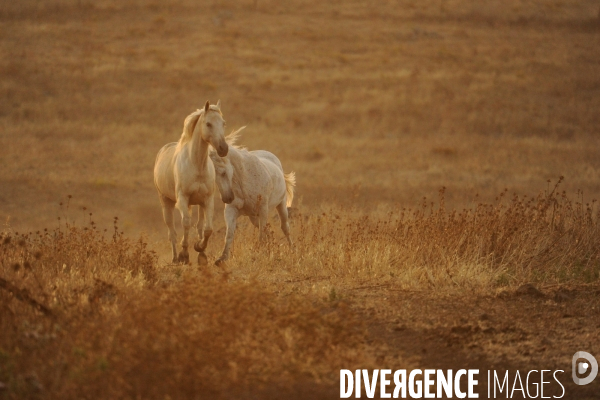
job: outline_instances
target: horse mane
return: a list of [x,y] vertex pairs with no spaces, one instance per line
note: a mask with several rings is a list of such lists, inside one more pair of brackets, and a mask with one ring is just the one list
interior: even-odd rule
[[189,115],[185,118],[183,126],[183,131],[180,140],[180,144],[186,143],[192,139],[194,129],[199,119],[204,113],[204,109],[198,109]]
[[[238,140],[241,136],[240,132],[247,127],[245,126],[233,131],[225,137],[227,143],[230,148],[238,151],[243,151],[247,152],[246,148],[236,144]],[[209,155],[213,161],[213,162],[218,163],[222,162],[215,149],[211,146],[209,149]]]
[[[196,126],[198,121],[204,114],[204,109],[197,109],[185,118],[183,126],[183,131],[180,140],[180,144],[184,144],[192,139],[194,130]],[[222,116],[221,110],[215,105],[209,105],[209,111],[213,111],[218,112]]]
[[245,126],[231,132],[230,134],[225,137],[225,139],[228,145],[233,147],[238,150],[241,150],[245,148],[238,145],[237,144],[238,139],[241,137],[241,131],[247,127]]

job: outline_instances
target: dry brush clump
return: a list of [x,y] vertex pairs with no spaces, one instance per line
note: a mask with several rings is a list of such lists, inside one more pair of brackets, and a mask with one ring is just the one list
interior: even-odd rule
[[345,365],[373,365],[372,356],[378,352],[365,344],[361,325],[343,304],[325,310],[297,297],[283,299],[247,284],[226,282],[219,278],[188,275],[181,284],[150,292],[134,299],[120,317],[106,359],[108,364],[119,366],[103,377],[105,382],[123,381],[122,395],[140,395],[144,398],[163,397],[167,394],[179,398],[188,398],[197,393],[215,397],[225,394],[243,393],[250,388],[259,391],[273,385],[283,388],[289,387],[299,381],[333,383],[338,370]]
[[79,227],[66,222],[54,230],[44,230],[23,234],[7,231],[0,236],[0,265],[3,279],[28,292],[31,296],[44,299],[44,303],[56,313],[66,311],[71,303],[77,303],[76,296],[85,295],[93,300],[95,291],[98,286],[113,286],[124,279],[128,282],[156,282],[156,257],[155,252],[147,248],[147,243],[141,238],[137,241],[132,241],[124,236],[119,230],[116,216],[114,222],[114,231],[111,235],[98,230],[90,215],[89,226]]
[[299,382],[324,383],[330,388],[341,368],[366,368],[400,361],[387,358],[385,345],[369,343],[360,315],[345,299],[350,290],[383,286],[399,289],[493,288],[530,281],[545,283],[598,282],[600,269],[599,216],[593,206],[558,190],[560,182],[552,189],[533,197],[500,195],[494,204],[479,204],[463,211],[445,210],[443,189],[437,206],[426,201],[416,210],[376,211],[369,215],[335,206],[310,215],[295,213],[292,230],[295,243],[292,252],[271,227],[266,244],[258,244],[250,224],[242,222],[227,270],[190,266],[160,265],[144,240],[132,241],[121,235],[115,218],[114,232],[98,232],[92,220],[86,228],[63,223],[57,230],[23,234],[4,232],[0,241],[0,330],[0,381],[6,398],[164,398],[168,396],[187,398],[199,393],[215,398],[289,389]]
[[[491,288],[528,282],[552,283],[569,282],[585,283],[598,281],[600,272],[599,212],[594,212],[595,202],[584,203],[579,192],[574,200],[558,190],[562,177],[553,189],[532,197],[515,195],[508,200],[505,192],[501,193],[493,204],[480,203],[468,210],[446,210],[444,204],[444,188],[440,192],[440,202],[436,205],[424,199],[421,207],[413,210],[401,209],[375,216],[338,208],[331,208],[322,213],[301,216],[295,219],[292,231],[296,244],[293,253],[274,240],[264,252],[256,252],[254,242],[246,240],[234,248],[235,263],[249,276],[262,276],[266,279],[276,279],[278,274],[292,275],[297,280],[303,276],[312,284],[318,281],[326,293],[335,288],[352,288],[367,284],[388,284],[406,288],[445,287]],[[238,240],[250,236],[251,232],[240,233]]]
[[55,230],[23,234],[5,231],[0,239],[0,349],[0,397],[16,398],[187,398],[200,396],[218,398],[253,392],[258,393],[276,388],[285,391],[299,382],[332,383],[341,369],[350,366],[373,368],[377,356],[385,357],[380,350],[366,343],[364,328],[343,301],[321,302],[296,296],[281,297],[264,290],[255,281],[251,284],[230,280],[228,274],[213,274],[209,271],[185,266],[158,266],[155,253],[148,249],[144,240],[132,241],[120,234],[115,218],[115,232],[99,232],[92,221],[86,228],[65,224]]

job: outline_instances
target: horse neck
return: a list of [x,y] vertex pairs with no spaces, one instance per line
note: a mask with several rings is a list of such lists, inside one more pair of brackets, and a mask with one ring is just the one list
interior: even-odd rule
[[193,136],[189,148],[189,152],[190,158],[193,162],[198,168],[200,170],[206,169],[208,154],[209,143],[203,140],[201,136],[200,131]]
[[243,185],[246,180],[246,170],[244,164],[244,158],[242,152],[233,146],[229,146],[228,155],[230,162],[234,169],[234,179],[243,191]]

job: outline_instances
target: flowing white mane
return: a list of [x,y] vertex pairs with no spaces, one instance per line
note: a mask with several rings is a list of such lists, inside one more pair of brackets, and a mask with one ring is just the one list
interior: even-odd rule
[[194,112],[193,112],[185,118],[183,126],[183,131],[180,140],[179,139],[180,145],[192,139],[193,132],[198,120],[204,113],[204,109],[198,109]]
[[241,131],[247,127],[245,126],[244,126],[240,128],[231,132],[230,134],[225,137],[225,139],[228,145],[233,147],[239,150],[246,149],[236,144],[238,140],[241,136]]
[[[246,151],[248,150],[244,147],[236,144],[241,136],[241,131],[247,127],[245,126],[233,131],[225,137],[225,139],[228,145],[230,150]],[[222,162],[221,157],[218,156],[215,150],[211,147],[209,151],[209,154],[214,163]]]

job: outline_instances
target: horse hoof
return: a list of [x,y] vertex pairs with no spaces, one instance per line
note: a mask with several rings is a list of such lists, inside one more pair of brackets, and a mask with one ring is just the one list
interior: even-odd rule
[[198,255],[198,265],[200,266],[204,266],[208,265],[208,260],[206,255],[202,252],[201,251]]
[[180,251],[178,259],[179,263],[184,264],[189,264],[189,254],[181,252]]
[[227,264],[225,260],[220,258],[215,261],[215,266],[225,269],[227,269]]

